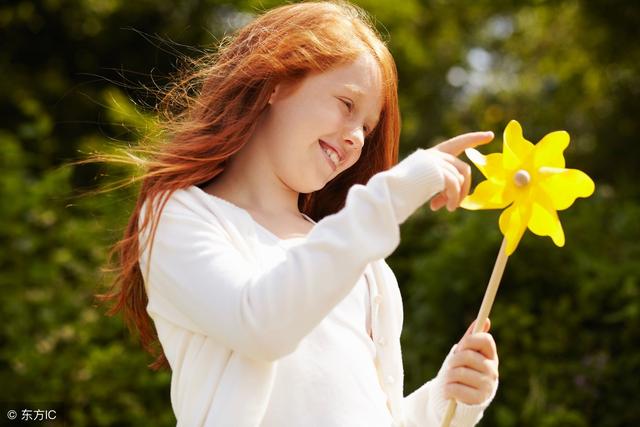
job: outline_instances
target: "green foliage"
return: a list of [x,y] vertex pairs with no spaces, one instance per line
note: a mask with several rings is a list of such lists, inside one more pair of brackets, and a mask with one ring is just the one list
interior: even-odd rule
[[104,281],[99,267],[105,263],[107,245],[118,236],[122,216],[116,211],[130,204],[122,195],[110,194],[111,201],[105,196],[87,200],[71,196],[71,167],[53,168],[35,177],[28,172],[29,156],[21,148],[15,138],[5,134],[2,138],[1,198],[6,202],[0,214],[2,240],[8,242],[0,255],[3,274],[0,278],[3,297],[0,309],[3,318],[0,380],[3,385],[1,400],[64,402],[72,425],[106,426],[121,423],[128,425],[171,424],[173,415],[165,410],[169,373],[152,373],[147,367],[148,358],[138,350],[133,339],[127,335],[118,319],[105,318],[94,302],[92,295],[102,290],[99,285]]
[[[585,171],[596,180],[596,195],[559,214],[567,236],[566,248],[556,248],[549,239],[527,234],[509,261],[491,317],[500,356],[500,389],[481,426],[592,426],[611,427],[640,425],[638,373],[640,369],[640,209],[638,183],[640,95],[640,6],[633,2],[592,0],[553,2],[534,1],[408,1],[358,0],[373,16],[397,60],[403,118],[402,155],[462,132],[484,128],[496,132],[496,141],[481,151],[499,151],[500,133],[510,118],[519,120],[533,143],[551,130],[566,129],[573,139],[566,156],[569,165]],[[197,56],[197,48],[210,49],[221,35],[279,1],[128,2],[67,0],[34,2],[24,0],[0,7],[0,37],[9,41],[0,53],[2,108],[0,119],[0,234],[4,249],[0,254],[3,326],[0,330],[0,400],[63,401],[73,426],[142,425],[174,425],[169,396],[170,373],[149,371],[150,357],[144,353],[119,318],[107,318],[92,296],[104,291],[110,275],[102,273],[109,247],[120,237],[135,197],[134,187],[103,194],[82,193],[136,172],[123,167],[67,165],[97,150],[112,152],[133,143],[156,128],[150,109],[157,100],[140,86],[162,85],[174,69],[176,52]],[[403,345],[407,394],[435,375],[444,357],[476,315],[501,239],[497,224],[498,212],[437,212],[422,209],[402,227],[402,244],[389,260],[401,286],[405,303]]]

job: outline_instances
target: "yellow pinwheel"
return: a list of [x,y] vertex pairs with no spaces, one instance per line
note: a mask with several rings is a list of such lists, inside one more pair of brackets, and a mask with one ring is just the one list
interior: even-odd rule
[[[563,153],[569,143],[569,134],[564,131],[556,131],[548,134],[535,145],[524,138],[520,124],[512,119],[505,129],[503,137],[503,152],[484,155],[472,148],[465,150],[466,155],[478,168],[487,179],[476,186],[475,191],[460,203],[463,208],[474,210],[483,209],[502,209],[508,207],[500,216],[499,225],[504,236],[476,321],[473,333],[479,332],[490,312],[509,256],[514,252],[527,227],[535,234],[543,236],[550,236],[556,245],[563,246],[565,242],[564,233],[556,211],[571,207],[577,197],[588,197],[593,193],[595,186],[592,180],[584,172],[574,169],[566,169]],[[458,403],[451,399],[440,427],[449,427]]]
[[563,246],[565,241],[564,233],[556,211],[568,209],[578,197],[588,197],[593,193],[595,185],[588,175],[578,169],[566,169],[563,153],[569,143],[569,134],[564,131],[551,132],[545,136],[535,145],[525,139],[520,124],[512,119],[505,129],[503,137],[503,153],[495,153],[485,156],[473,148],[467,149],[465,153],[487,179],[479,184],[471,195],[467,196],[460,205],[464,208],[473,210],[482,209],[502,209],[509,206],[501,215],[499,221],[500,229],[507,241],[506,254],[512,255],[527,227],[535,234],[542,236],[550,236],[557,246]]

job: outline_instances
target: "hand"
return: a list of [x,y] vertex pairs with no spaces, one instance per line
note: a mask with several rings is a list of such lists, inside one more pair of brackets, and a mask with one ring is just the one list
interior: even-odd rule
[[429,150],[440,160],[440,166],[444,176],[445,184],[444,190],[431,199],[430,204],[431,209],[435,211],[446,205],[449,212],[454,211],[468,194],[471,186],[471,169],[469,165],[463,161],[457,158],[465,149],[488,143],[494,138],[493,132],[473,132],[460,135],[439,144]]
[[498,358],[496,346],[492,336],[487,332],[490,328],[490,322],[488,318],[483,326],[483,332],[472,334],[476,321],[471,324],[463,337],[459,342],[446,368],[445,375],[444,395],[448,399],[454,398],[458,401],[469,405],[480,404],[490,398],[498,380]]

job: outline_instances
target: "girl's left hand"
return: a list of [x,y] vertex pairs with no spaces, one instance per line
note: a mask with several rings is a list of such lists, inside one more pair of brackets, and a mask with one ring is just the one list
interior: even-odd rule
[[472,334],[475,322],[470,325],[467,331],[456,347],[445,372],[444,383],[444,394],[447,399],[454,398],[458,401],[470,405],[479,404],[484,402],[491,397],[497,385],[498,379],[498,358],[496,345],[494,339],[488,332],[490,328],[490,322],[488,318],[483,327],[483,332]]

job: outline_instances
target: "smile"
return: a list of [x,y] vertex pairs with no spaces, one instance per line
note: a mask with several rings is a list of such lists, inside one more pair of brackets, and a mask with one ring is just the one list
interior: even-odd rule
[[319,141],[320,148],[332,169],[335,171],[340,163],[340,158],[337,152],[333,148],[326,144],[322,141]]

